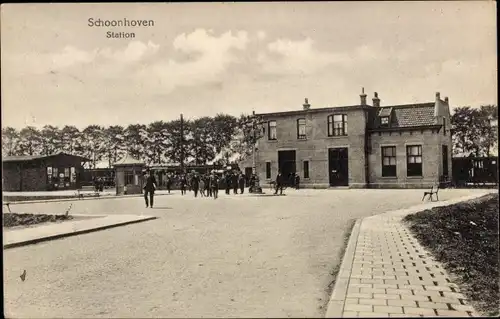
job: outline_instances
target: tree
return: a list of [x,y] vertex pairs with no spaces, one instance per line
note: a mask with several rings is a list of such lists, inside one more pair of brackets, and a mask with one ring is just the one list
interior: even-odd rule
[[162,164],[166,162],[165,154],[170,145],[168,144],[170,143],[169,136],[170,134],[168,124],[162,121],[157,121],[150,124],[147,128],[147,136],[145,153],[148,163],[155,163]]
[[145,160],[145,151],[147,136],[147,129],[145,125],[139,124],[130,124],[125,130],[125,148],[128,153],[135,158],[141,160]]
[[451,118],[452,129],[453,151],[454,155],[471,156],[488,156],[491,146],[495,144],[497,138],[495,128],[490,125],[490,119],[497,119],[497,106],[482,106],[479,108],[473,108],[469,106],[456,108],[454,113]]
[[237,127],[233,136],[230,146],[234,153],[240,154],[239,158],[241,159],[252,155],[253,151],[254,145],[257,145],[258,141],[264,136],[265,130],[263,125],[263,121],[260,117],[252,115],[248,115],[242,114],[239,118],[237,123]]
[[50,155],[62,151],[62,144],[61,133],[58,127],[50,125],[45,125],[42,130],[40,134],[41,138],[41,155]]
[[91,167],[95,169],[97,162],[101,161],[104,157],[106,152],[106,142],[104,136],[104,128],[98,125],[90,125],[83,130],[82,133],[83,142],[81,146],[82,150],[83,156],[91,160]]
[[63,152],[74,155],[78,154],[83,156],[81,145],[82,144],[81,135],[80,131],[74,126],[65,126],[60,130],[61,147]]
[[214,134],[214,125],[213,127],[214,120],[209,117],[203,117],[193,121],[191,124],[192,140],[190,144],[189,150],[189,154],[193,157],[196,165],[203,165],[210,161],[214,159],[216,154],[215,151],[216,150]]
[[19,145],[19,149],[20,155],[29,155],[31,156],[36,155],[40,155],[42,147],[42,140],[40,132],[35,127],[31,126],[27,126],[21,130],[19,135],[20,137]]
[[108,164],[110,168],[120,159],[125,155],[125,131],[123,127],[119,126],[111,126],[105,129],[106,157],[108,161]]
[[494,105],[482,105],[479,110],[479,112],[480,132],[481,132],[479,141],[481,149],[485,156],[490,156],[490,152],[493,147],[498,144],[498,135],[497,126],[491,124],[498,123],[498,106]]
[[236,132],[238,125],[238,121],[236,117],[230,115],[222,114],[218,114],[213,118],[213,122],[214,142],[215,152],[218,154],[226,148],[228,147]]
[[168,132],[168,146],[165,151],[165,155],[167,159],[173,163],[180,163],[182,159],[182,149],[184,152],[184,161],[189,156],[189,152],[192,141],[191,122],[187,120],[184,120],[183,138],[181,143],[181,120],[174,120],[166,123],[166,128]]
[[19,148],[18,148],[20,140],[20,136],[18,131],[15,128],[11,127],[4,127],[6,128],[2,128],[2,152],[7,156],[12,156],[19,155]]

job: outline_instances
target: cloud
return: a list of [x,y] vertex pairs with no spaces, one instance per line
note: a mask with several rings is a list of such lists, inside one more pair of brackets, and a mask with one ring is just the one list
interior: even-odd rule
[[51,60],[52,68],[56,68],[56,69],[68,67],[77,64],[84,63],[88,63],[94,60],[96,54],[96,50],[89,52],[83,51],[71,46],[66,46],[62,51],[62,52],[50,55],[47,57],[42,57],[42,58],[47,58]]
[[301,41],[294,41],[287,39],[279,39],[267,45],[267,51],[259,53],[257,59],[262,67],[264,72],[268,73],[289,74],[311,74],[319,71],[329,65],[334,64],[345,63],[351,60],[350,55],[343,53],[332,53],[320,51],[313,47],[314,42],[311,38],[307,38]]
[[267,36],[267,35],[265,31],[258,31],[257,34],[257,38],[260,40],[264,40]]
[[166,58],[148,66],[139,72],[139,78],[143,81],[147,82],[149,86],[156,90],[160,90],[165,93],[174,89],[179,86],[193,86],[208,83],[219,80],[230,64],[239,61],[236,52],[246,49],[249,40],[247,32],[241,31],[236,33],[228,32],[224,33],[219,36],[214,36],[212,30],[198,29],[189,34],[183,33],[176,37],[173,42],[173,48],[178,52],[187,55],[197,57],[186,62],[180,62],[171,58]]
[[157,53],[160,46],[150,41],[146,44],[140,41],[131,41],[128,45],[124,50],[119,50],[113,51],[108,48],[105,49],[100,52],[101,55],[106,58],[117,62],[124,63],[136,62],[147,56],[153,55]]

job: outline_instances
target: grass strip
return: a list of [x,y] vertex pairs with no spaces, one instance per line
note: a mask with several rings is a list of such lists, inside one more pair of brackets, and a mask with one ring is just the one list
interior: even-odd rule
[[499,288],[499,217],[498,213],[499,203],[499,194],[490,194],[477,199],[452,205],[434,208],[406,216],[403,220],[421,244],[429,250],[437,261],[441,262],[447,271],[456,278],[456,282],[475,308],[485,316],[499,316]]

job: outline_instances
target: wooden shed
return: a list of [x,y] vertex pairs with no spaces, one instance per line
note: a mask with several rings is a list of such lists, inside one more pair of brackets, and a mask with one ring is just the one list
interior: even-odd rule
[[2,172],[3,174],[2,187],[4,191],[37,191],[70,190],[80,188],[80,177],[83,172],[83,164],[91,160],[82,157],[60,152],[60,153],[49,155],[27,156],[10,156],[2,158]]

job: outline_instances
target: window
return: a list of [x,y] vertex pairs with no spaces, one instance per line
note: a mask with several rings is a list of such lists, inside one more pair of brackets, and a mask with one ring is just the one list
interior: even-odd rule
[[270,179],[271,177],[271,164],[270,162],[266,162],[266,179]]
[[303,162],[304,178],[309,178],[309,161],[305,161]]
[[407,176],[422,176],[422,146],[420,145],[417,145],[413,146],[407,146]]
[[396,147],[394,146],[389,146],[387,147],[382,147],[382,176],[385,177],[396,177]]
[[343,114],[342,115],[338,114],[340,115],[332,115],[328,116],[328,136],[343,136],[347,135],[347,115]]
[[268,124],[268,139],[271,140],[275,140],[277,139],[276,128],[276,121],[269,121]]
[[383,117],[381,117],[381,125],[386,126],[390,125],[389,124],[389,117],[385,116]]
[[65,168],[64,171],[64,175],[65,177],[69,177],[70,173],[70,168]]
[[443,135],[446,135],[446,118],[443,118]]
[[302,118],[297,120],[297,139],[306,139],[306,120]]
[[127,171],[125,171],[124,174],[125,185],[134,185],[134,176],[133,172]]

